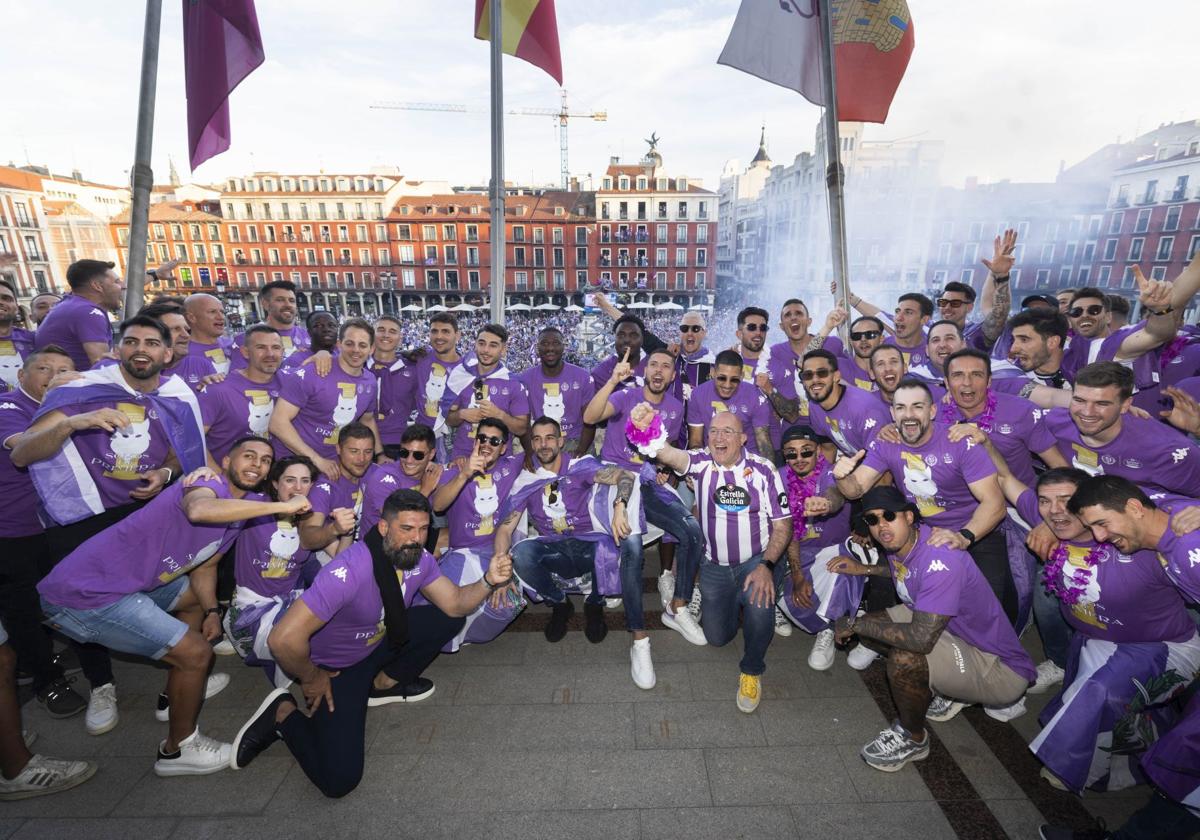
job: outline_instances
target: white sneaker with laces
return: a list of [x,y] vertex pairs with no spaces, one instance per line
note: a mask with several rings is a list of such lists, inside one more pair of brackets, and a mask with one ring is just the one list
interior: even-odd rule
[[61,792],[81,784],[89,779],[95,774],[97,766],[92,762],[60,760],[34,755],[19,774],[9,781],[0,776],[0,801],[13,801]]
[[702,618],[701,591],[698,584],[693,589],[693,593],[687,608],[696,622],[700,622]]
[[785,614],[782,608],[777,606],[775,614],[775,634],[785,637],[790,637],[793,633],[794,628],[791,621]]
[[663,570],[658,578],[658,590],[664,610],[668,607],[674,596],[675,582],[675,576],[672,570]]
[[1046,693],[1052,686],[1062,683],[1065,677],[1065,671],[1052,661],[1048,659],[1037,665],[1037,678],[1034,684],[1027,689],[1027,694],[1039,694]]
[[1023,716],[1026,712],[1025,700],[1024,695],[1015,702],[1008,706],[999,707],[985,706],[984,711],[989,717],[1002,722],[1007,722]]
[[198,729],[179,744],[179,749],[174,755],[166,755],[163,751],[163,744],[160,743],[157,760],[154,765],[155,774],[162,777],[186,775],[205,775],[229,768],[232,749],[230,744],[220,742],[202,735]]
[[[224,673],[213,673],[207,678],[204,699],[209,699],[218,694],[226,688],[230,681],[229,675]],[[161,722],[169,722],[169,705],[166,693],[161,693],[158,698],[155,715],[157,720]]]
[[675,613],[670,612],[672,608],[668,605],[662,614],[663,625],[680,633],[686,640],[695,645],[700,646],[707,646],[707,641],[702,630],[690,612],[686,607],[680,609]]
[[605,607],[607,610],[614,611],[623,607],[623,601],[621,597],[606,597],[604,600]]
[[100,735],[108,732],[115,728],[119,721],[115,685],[110,683],[91,689],[85,716],[85,723],[86,731],[92,735]]
[[895,772],[903,768],[908,762],[928,758],[931,743],[927,732],[924,741],[918,742],[896,721],[891,728],[882,731],[876,739],[862,748],[860,755],[867,764],[876,769],[886,772]]
[[879,657],[878,653],[862,644],[858,644],[848,652],[847,659],[847,664],[852,668],[859,671],[865,670]]
[[650,641],[648,637],[641,639],[634,640],[631,650],[631,673],[634,683],[640,688],[646,690],[653,689],[656,683],[656,678],[650,652]]
[[968,704],[940,695],[934,694],[927,709],[926,716],[927,720],[938,722],[947,722],[959,714]]
[[214,654],[218,656],[229,656],[234,655],[236,651],[231,641],[224,636],[221,641],[215,645],[213,647]]
[[826,629],[819,632],[814,639],[814,644],[807,661],[810,668],[820,671],[828,670],[833,665],[835,656],[834,651],[834,630]]

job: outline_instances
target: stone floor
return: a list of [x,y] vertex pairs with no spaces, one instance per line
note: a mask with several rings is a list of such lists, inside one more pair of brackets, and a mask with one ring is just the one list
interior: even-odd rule
[[[0,838],[195,838],[240,837],[543,838],[870,838],[1035,838],[1040,824],[1049,820],[1085,827],[1096,814],[1117,825],[1148,796],[1144,788],[1080,800],[1046,786],[1025,744],[1036,733],[1036,713],[1050,697],[1030,698],[1030,713],[1012,724],[999,724],[972,708],[946,724],[931,724],[936,746],[930,758],[892,775],[874,771],[861,762],[857,750],[887,724],[890,704],[881,663],[861,674],[846,667],[844,652],[830,671],[816,673],[805,665],[812,638],[797,630],[791,638],[776,637],[769,652],[762,705],[749,716],[734,708],[741,639],[724,648],[695,647],[668,629],[650,632],[658,686],[642,692],[630,680],[627,635],[616,630],[600,645],[591,645],[576,631],[552,646],[539,631],[547,611],[536,606],[494,643],[439,658],[428,672],[438,690],[421,705],[375,708],[368,716],[366,773],[360,788],[342,800],[323,799],[279,744],[245,770],[197,778],[157,779],[150,768],[165,727],[154,720],[154,697],[163,684],[163,673],[142,663],[118,662],[120,726],[102,737],[85,735],[82,717],[55,722],[34,703],[25,705],[26,726],[38,732],[37,752],[97,760],[97,777],[72,792],[0,806]],[[217,668],[234,677],[228,689],[207,703],[200,721],[205,734],[229,740],[269,687],[262,675],[231,657],[218,659]]]

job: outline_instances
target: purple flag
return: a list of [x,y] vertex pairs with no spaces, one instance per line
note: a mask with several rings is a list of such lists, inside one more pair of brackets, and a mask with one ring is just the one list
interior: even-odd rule
[[183,20],[186,88],[190,163],[193,170],[206,160],[228,149],[230,145],[228,97],[241,81],[264,61],[264,52],[253,0],[183,0]]

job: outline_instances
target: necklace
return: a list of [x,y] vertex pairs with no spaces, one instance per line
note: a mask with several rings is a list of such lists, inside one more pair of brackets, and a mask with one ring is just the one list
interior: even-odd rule
[[1069,557],[1069,549],[1065,543],[1060,543],[1052,553],[1043,570],[1043,582],[1048,592],[1057,597],[1063,604],[1072,605],[1078,602],[1085,593],[1091,578],[1089,571],[1095,567],[1104,555],[1104,549],[1100,546],[1093,547],[1083,559],[1087,569],[1076,568],[1068,581],[1064,581],[1063,571]]
[[828,464],[823,455],[818,454],[814,467],[807,475],[802,477],[798,475],[789,467],[785,469],[789,505],[793,519],[793,533],[796,540],[803,540],[807,529],[807,520],[804,512],[806,500],[816,494],[816,490],[821,476]]
[[974,423],[984,432],[989,433],[993,430],[993,426],[998,399],[995,392],[989,388],[986,394],[984,410],[974,419],[965,418],[949,392],[944,396],[942,408],[939,414],[939,421],[948,426],[964,421]]

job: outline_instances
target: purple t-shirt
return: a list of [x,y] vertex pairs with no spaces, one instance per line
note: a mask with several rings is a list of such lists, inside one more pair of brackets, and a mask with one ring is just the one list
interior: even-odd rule
[[968,484],[996,475],[996,469],[985,449],[966,438],[955,443],[949,440],[945,430],[937,425],[935,421],[929,441],[919,447],[893,443],[877,438],[869,446],[862,465],[880,472],[890,470],[896,485],[919,510],[924,521],[933,526],[954,530],[965,527],[978,505]]
[[163,376],[178,375],[193,391],[200,392],[203,378],[216,374],[217,370],[212,362],[208,357],[201,355],[196,355],[189,351],[187,355],[162,371]]
[[694,449],[688,451],[689,460],[688,473],[694,480],[696,503],[700,527],[705,536],[709,561],[724,566],[736,566],[762,554],[769,541],[772,522],[790,516],[789,501],[783,481],[771,462],[759,456],[743,452],[740,460],[728,468],[718,465],[707,450]]
[[897,347],[900,351],[908,368],[918,367],[927,364],[928,360],[927,350],[923,337],[921,343],[915,347],[905,347],[900,345],[897,341],[894,335],[889,334],[884,340],[884,344]]
[[[523,455],[499,458],[490,473],[468,480],[446,512],[451,550],[470,549],[485,557],[490,557],[502,502],[508,497],[523,466]],[[439,487],[452,482],[458,475],[458,469],[449,466],[439,478]]]
[[866,391],[873,392],[877,390],[877,386],[866,368],[866,360],[861,360],[851,352],[838,355],[838,368],[844,383],[849,384]]
[[[808,517],[805,522],[805,531],[799,542],[803,565],[810,565],[818,550],[840,543],[849,537],[851,533],[850,521],[852,505],[846,502],[836,514],[820,517]],[[826,464],[823,473],[817,480],[815,495],[822,495],[831,488],[836,487],[831,465]],[[780,471],[781,480],[786,490],[788,466],[784,466]],[[794,511],[793,516],[801,515],[803,511]]]
[[1044,413],[1029,438],[1029,449],[1035,453],[1055,448],[1073,465],[1092,475],[1103,474],[1121,476],[1144,488],[1158,488],[1167,492],[1200,499],[1200,447],[1181,433],[1162,423],[1125,414],[1121,419],[1121,430],[1115,439],[1100,448],[1086,445],[1066,408],[1057,408]]
[[372,464],[364,475],[361,484],[361,511],[359,515],[359,536],[363,537],[375,527],[381,517],[382,508],[388,497],[397,490],[417,488],[420,483],[419,479],[409,478],[401,469],[399,463]]
[[[288,402],[300,409],[291,423],[299,436],[319,457],[336,458],[335,446],[340,429],[375,409],[376,384],[375,375],[364,369],[360,375],[354,376],[345,372],[336,359],[328,375],[320,377],[312,363],[293,369],[280,378],[279,398]],[[274,440],[277,453],[280,457],[291,453],[280,441]]]
[[378,400],[376,416],[377,425],[383,443],[397,445],[407,426],[415,406],[416,396],[415,367],[398,358],[394,362],[382,363],[372,358],[368,366],[378,379]]
[[1043,412],[1037,405],[1016,395],[994,391],[996,398],[996,407],[990,425],[985,422],[986,409],[974,418],[966,419],[947,395],[940,400],[938,422],[944,425],[961,422],[989,425],[984,429],[995,448],[1003,457],[1013,475],[1027,486],[1033,486],[1036,481],[1033,465],[1033,459],[1028,443],[1035,427]]
[[[603,461],[638,473],[645,460],[638,450],[628,442],[625,432],[625,427],[629,411],[642,401],[648,401],[642,387],[633,387],[611,393],[608,403],[615,410],[607,422],[606,432],[600,455]],[[676,440],[684,421],[683,405],[668,394],[664,394],[661,403],[652,405],[659,413],[667,433],[667,441]]]
[[227,455],[233,442],[248,435],[254,435],[270,440],[269,426],[276,399],[280,392],[278,377],[274,375],[268,383],[255,383],[246,378],[243,372],[233,371],[222,381],[207,385],[198,398],[204,424],[207,429],[206,438],[208,448],[214,460],[218,463]]
[[[231,368],[231,360],[234,354],[241,356],[240,351],[233,350],[233,339],[222,335],[216,343],[211,344],[205,343],[192,339],[189,348],[189,356],[203,357],[211,361],[217,373],[228,374]],[[245,363],[241,367],[246,367]]]
[[1193,603],[1200,604],[1200,530],[1180,537],[1169,526],[1157,545],[1158,557],[1167,576],[1185,597]]
[[585,369],[565,362],[561,371],[555,376],[547,377],[540,364],[530,367],[518,376],[527,393],[530,422],[541,416],[547,416],[559,422],[564,440],[578,440],[581,436],[583,428],[582,412],[595,394],[595,387],[589,374]]
[[415,374],[414,397],[416,408],[416,421],[434,428],[444,416],[441,409],[441,403],[447,388],[449,371],[458,365],[461,360],[446,362],[439,360],[431,347],[425,347],[426,353],[413,365]]
[[[797,423],[810,423],[810,405],[800,377],[800,365],[803,358],[793,351],[789,342],[785,341],[771,346],[767,358],[767,371],[773,387],[785,400],[798,400],[799,414]],[[781,446],[783,426],[783,422],[771,406],[769,428],[773,446],[777,449]],[[752,376],[746,382],[754,384],[756,379]],[[748,434],[748,444],[752,436]]]
[[715,361],[715,355],[704,345],[694,353],[689,355],[681,349],[675,361],[675,376],[669,392],[677,399],[686,404],[693,389],[709,379],[711,375],[711,369]]
[[[529,400],[524,387],[519,380],[511,376],[507,369],[502,367],[492,375],[485,377],[480,389],[475,388],[473,380],[460,392],[450,405],[460,409],[473,408],[479,404],[475,394],[480,393],[483,400],[489,400],[499,409],[514,417],[529,416],[530,410]],[[454,441],[450,458],[469,456],[474,449],[477,424],[464,422],[452,430]],[[512,436],[510,438],[503,454],[512,455]]]
[[63,348],[73,360],[77,371],[83,371],[91,368],[91,362],[83,346],[86,343],[102,343],[111,349],[113,340],[111,323],[108,314],[103,308],[80,296],[68,294],[49,312],[35,334],[34,347],[40,349],[52,344]]
[[[333,509],[346,508],[354,511],[356,518],[360,523],[363,500],[362,479],[355,479],[343,473],[335,482],[323,477],[313,484],[308,496],[313,512],[323,514],[327,521]],[[355,540],[362,536],[356,527]]]
[[[364,543],[356,543],[341,553],[319,572],[311,585],[301,596],[301,600],[316,617],[326,624],[310,638],[310,658],[316,665],[335,670],[349,667],[363,660],[386,635],[383,604],[374,575],[370,551]],[[437,563],[429,552],[424,551],[417,566],[400,574],[405,607],[411,607],[418,590],[442,575]]]
[[[609,380],[618,362],[618,357],[614,354],[603,360],[592,369],[591,377],[595,392],[599,391]],[[635,383],[639,384],[643,381],[648,355],[643,351],[638,361],[633,367],[631,376],[624,381],[620,386],[628,386]]]
[[0,388],[7,390],[15,390],[18,386],[18,379],[17,375],[23,364],[23,360],[33,351],[34,343],[34,334],[30,331],[13,327],[9,336],[0,338]]
[[746,436],[745,449],[752,454],[760,454],[755,434],[757,428],[768,428],[775,419],[775,415],[767,399],[757,387],[744,381],[740,383],[731,398],[725,400],[717,393],[715,381],[709,380],[693,390],[686,409],[688,426],[698,426],[703,430],[701,446],[707,445],[707,428],[713,417],[720,412],[731,412],[739,418]]
[[851,455],[867,447],[883,427],[893,422],[890,412],[876,394],[843,383],[841,396],[835,406],[827,410],[815,401],[810,401],[809,425],[819,434],[830,438],[841,452]]
[[11,460],[11,448],[5,444],[10,438],[24,433],[29,426],[40,404],[19,387],[0,396],[0,499],[4,500],[0,507],[0,538],[23,537],[41,533],[43,529],[38,517],[38,497],[27,469],[14,467]]
[[[311,353],[311,339],[304,326],[295,323],[292,327],[278,331],[283,345],[283,357],[281,368],[291,368],[299,366]],[[241,333],[234,337],[229,355],[231,369],[238,370],[247,367],[248,362],[239,349],[244,346],[245,334]]]
[[[592,532],[590,508],[595,475],[603,466],[597,458],[591,456],[575,459],[564,453],[561,458],[559,477],[545,483],[540,490],[522,493],[523,484],[514,491],[514,505],[510,510],[524,510],[528,514],[530,525],[542,536]],[[543,477],[532,478],[531,484],[543,481]],[[531,474],[523,473],[522,478],[528,478]]]
[[36,588],[49,603],[74,609],[95,609],[110,605],[130,594],[151,591],[176,579],[215,555],[223,553],[234,540],[243,523],[214,525],[193,523],[187,519],[183,507],[184,494],[200,488],[209,488],[220,499],[231,499],[226,481],[203,479],[186,489],[180,481],[170,485],[146,505],[119,522],[87,540],[58,564]]
[[913,610],[950,617],[946,631],[974,648],[996,656],[1013,671],[1031,682],[1036,679],[1036,670],[1032,661],[1021,645],[989,585],[968,552],[948,547],[929,546],[930,527],[922,523],[915,546],[906,558],[888,553],[888,560],[899,599]]
[[235,545],[235,580],[238,586],[245,587],[267,598],[285,595],[297,588],[301,572],[312,553],[301,547],[298,528],[292,521],[270,515],[249,520],[238,536]]

